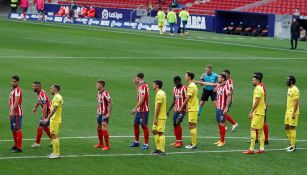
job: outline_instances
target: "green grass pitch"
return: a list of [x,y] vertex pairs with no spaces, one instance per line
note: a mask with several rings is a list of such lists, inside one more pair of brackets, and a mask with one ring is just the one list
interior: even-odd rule
[[[14,21],[1,19],[0,24],[0,175],[19,174],[55,174],[72,175],[95,174],[238,174],[306,174],[305,162],[307,161],[307,141],[306,100],[307,92],[306,87],[307,45],[299,42],[300,51],[289,51],[289,41],[269,38],[253,38],[237,36],[229,36],[203,32],[191,32],[188,38],[177,36],[171,37],[152,32],[137,31],[90,27],[86,26]],[[184,76],[186,70],[194,71],[197,78],[203,73],[205,65],[211,63],[214,67],[214,71],[218,73],[227,68],[231,70],[235,85],[234,102],[230,113],[240,126],[235,133],[227,132],[226,144],[222,149],[213,145],[218,136],[214,110],[212,103],[205,104],[198,127],[198,150],[175,149],[168,145],[174,140],[171,116],[167,122],[166,135],[167,155],[162,157],[151,156],[154,146],[154,139],[150,137],[150,150],[143,151],[139,148],[128,148],[129,144],[133,141],[133,117],[129,113],[137,101],[132,78],[139,72],[144,72],[146,81],[151,85],[153,80],[160,79],[164,81],[164,89],[168,96],[168,106],[171,102],[173,85],[172,78],[176,75]],[[36,99],[31,87],[33,80],[42,80],[43,88],[49,93],[50,84],[59,83],[62,87],[62,95],[65,101],[60,136],[62,159],[49,161],[46,157],[51,151],[48,140],[43,140],[41,149],[30,149],[36,135],[37,122],[40,117],[40,111],[35,115],[31,112]],[[249,127],[248,113],[251,107],[253,87],[251,83],[251,74],[256,71],[262,71],[268,90],[268,121],[270,132],[270,145],[266,147],[267,153],[263,155],[243,155],[242,151],[248,149]],[[8,99],[10,86],[10,77],[14,74],[20,75],[24,97],[23,106],[24,110],[23,131],[24,138],[23,145],[24,152],[20,154],[13,154],[8,150],[12,144],[8,116]],[[283,129],[287,87],[284,80],[290,74],[296,75],[301,94],[300,105],[301,114],[298,129],[298,150],[292,154],[281,150],[289,145]],[[109,126],[111,149],[108,153],[91,147],[97,142],[96,133],[96,93],[95,82],[99,79],[104,79],[113,100],[114,106]],[[183,124],[184,136],[189,136],[187,120]],[[150,105],[152,110],[155,92],[150,90]],[[190,143],[190,137],[184,137],[184,144]],[[153,116],[153,110],[150,114],[150,129]],[[232,128],[228,122],[228,128]]]

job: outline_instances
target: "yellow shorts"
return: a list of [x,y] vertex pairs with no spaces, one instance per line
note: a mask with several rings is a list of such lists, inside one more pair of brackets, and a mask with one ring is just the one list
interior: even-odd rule
[[198,121],[198,112],[194,111],[192,111],[188,113],[188,122],[191,123],[195,123],[195,125]]
[[299,114],[296,114],[296,116],[294,120],[292,118],[292,114],[286,114],[285,117],[285,125],[293,126],[297,126],[298,122]]
[[251,128],[258,129],[262,129],[264,125],[264,115],[262,115],[254,114],[251,122]]
[[157,125],[153,124],[152,129],[154,131],[156,131],[164,133],[165,131],[166,119],[158,119],[158,124]]
[[164,22],[159,22],[158,25],[158,27],[164,27]]
[[60,124],[52,122],[50,122],[50,132],[51,134],[58,135],[59,131]]

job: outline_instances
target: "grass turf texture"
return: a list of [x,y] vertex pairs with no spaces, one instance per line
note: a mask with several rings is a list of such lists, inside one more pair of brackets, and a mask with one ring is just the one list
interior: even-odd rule
[[[156,33],[148,32],[89,27],[74,25],[46,24],[0,20],[0,116],[0,174],[13,174],[18,171],[27,174],[95,174],[99,173],[110,174],[195,174],[211,173],[216,174],[305,174],[304,165],[306,161],[306,150],[299,150],[290,154],[283,151],[269,151],[263,155],[243,155],[240,150],[246,150],[249,146],[244,138],[226,138],[226,145],[222,148],[217,148],[212,144],[218,139],[214,138],[202,138],[198,139],[199,150],[172,149],[169,145],[175,138],[166,138],[167,150],[170,155],[159,157],[147,156],[154,148],[154,139],[150,138],[151,149],[147,151],[128,147],[134,137],[111,138],[111,149],[108,153],[91,147],[97,142],[97,138],[73,139],[61,139],[61,146],[62,156],[77,155],[106,155],[106,157],[65,157],[59,160],[48,160],[44,158],[22,159],[6,159],[10,157],[37,156],[45,156],[51,152],[48,140],[42,140],[42,149],[30,149],[33,140],[23,140],[24,153],[15,155],[8,151],[13,142],[4,140],[11,139],[9,126],[7,101],[10,88],[10,76],[14,74],[20,75],[24,98],[23,103],[24,110],[23,133],[25,139],[35,138],[37,122],[40,117],[40,111],[35,115],[31,114],[36,98],[31,88],[33,80],[42,80],[43,88],[49,93],[50,84],[59,83],[62,87],[62,93],[64,100],[63,122],[60,132],[60,137],[84,137],[96,135],[96,94],[95,81],[102,78],[107,82],[106,87],[109,91],[113,99],[114,105],[109,127],[110,136],[133,136],[133,117],[129,114],[136,102],[136,95],[132,79],[138,72],[144,72],[146,81],[151,85],[153,80],[160,79],[164,82],[163,88],[168,96],[168,107],[171,103],[173,84],[172,79],[174,75],[184,76],[186,69],[195,72],[196,78],[200,77],[205,65],[211,63],[214,67],[214,71],[218,73],[227,68],[231,70],[235,85],[234,102],[230,113],[240,125],[239,129],[234,133],[227,132],[226,136],[233,137],[249,137],[249,127],[250,123],[247,116],[251,106],[253,88],[251,84],[251,76],[254,71],[261,71],[265,74],[264,79],[268,89],[268,122],[270,129],[270,137],[277,139],[286,138],[283,127],[287,88],[284,82],[287,75],[294,74],[298,79],[297,84],[300,89],[301,95],[300,104],[301,112],[297,135],[299,140],[307,140],[306,121],[304,117],[307,111],[305,107],[307,91],[305,87],[307,47],[300,43],[301,51],[287,51],[289,42],[272,39],[262,38],[253,39],[246,37],[228,36],[202,32],[191,32],[190,38],[161,36]],[[218,136],[214,110],[212,103],[207,103],[203,111],[198,127],[198,136]],[[284,140],[271,140],[270,145],[265,149],[280,149],[288,146],[288,142]],[[201,152],[193,154],[170,154],[174,152],[216,151],[226,151],[229,150],[238,150],[234,152]],[[172,136],[172,116],[167,121],[166,135]],[[150,106],[154,108],[153,102],[155,93],[150,90]],[[298,147],[307,149],[307,141],[299,141]],[[185,136],[189,135],[186,119],[183,125]],[[151,129],[153,114],[152,109],[149,124]],[[184,138],[184,143],[188,144],[191,138]],[[229,131],[232,126],[228,123]]]

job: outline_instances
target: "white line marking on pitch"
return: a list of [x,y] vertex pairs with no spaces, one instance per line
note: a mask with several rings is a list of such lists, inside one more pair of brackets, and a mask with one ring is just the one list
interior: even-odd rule
[[[144,36],[160,38],[166,38],[165,36],[156,35],[152,34],[140,33],[132,32],[132,30],[128,32],[123,30],[121,31],[108,29],[108,30],[101,28],[91,28],[88,26],[82,26],[74,25],[76,26],[62,24],[60,25],[53,23],[54,24],[40,23],[27,21],[7,20],[5,21],[7,21],[32,24],[37,25],[54,26],[66,28],[73,28],[83,30],[102,31],[106,32],[117,33],[135,35]],[[280,48],[265,46],[261,46],[245,44],[235,43],[230,43],[219,41],[215,41],[201,40],[189,38],[189,40],[194,41],[208,43],[219,44],[236,46],[249,47],[253,48],[257,48],[273,50],[285,51],[289,51],[289,49],[284,48]],[[181,40],[185,40],[185,39],[177,37],[166,37],[172,39]],[[296,51],[291,51],[294,52],[307,53],[307,51],[301,50],[294,50]]]
[[146,57],[116,57],[110,56],[112,57],[98,56],[1,56],[0,54],[0,59],[6,58],[25,59],[46,59],[50,58],[55,59],[220,59],[239,60],[307,60],[307,58],[301,57],[292,57],[294,58],[287,57],[283,58],[269,57],[213,57],[215,56],[209,57],[211,56],[203,57],[158,57],[150,57],[152,56]]
[[[60,157],[65,158],[73,158],[92,157],[123,157],[142,156],[154,156],[154,155],[149,153],[145,154],[141,154],[135,153],[137,154],[93,154],[75,155],[64,155]],[[247,150],[220,150],[218,151],[198,151],[180,152],[171,152],[167,153],[167,155],[171,155],[188,154],[196,154],[215,153],[227,153],[242,152]],[[0,157],[0,160],[17,159],[32,159],[47,158],[47,156],[19,156],[17,157]],[[285,151],[285,149],[266,149],[266,152],[281,151]],[[297,148],[297,150],[307,150],[307,148]]]
[[[96,136],[80,136],[76,137],[60,137],[60,139],[95,139],[98,137]],[[207,139],[217,139],[220,137],[212,136],[198,136],[198,138]],[[248,140],[250,138],[246,137],[226,137],[226,139],[244,139]],[[134,138],[134,136],[109,136],[112,138]],[[277,141],[288,141],[288,139],[282,139],[274,138],[270,138],[270,140]],[[4,140],[0,140],[0,144],[2,142],[11,142],[14,140],[8,139]],[[37,139],[31,139],[27,138],[29,139],[23,139],[23,141],[34,141]],[[297,142],[307,142],[307,140],[297,140]],[[174,136],[166,136],[164,137],[170,138],[174,138]],[[185,138],[190,138],[190,136],[182,136]],[[42,138],[42,140],[50,140],[47,138]],[[142,135],[141,137],[143,137]]]

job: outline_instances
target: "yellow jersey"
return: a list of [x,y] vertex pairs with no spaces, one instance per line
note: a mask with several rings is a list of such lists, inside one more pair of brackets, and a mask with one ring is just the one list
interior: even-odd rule
[[198,95],[198,89],[195,83],[193,82],[192,82],[188,85],[187,94],[188,96],[192,96],[191,97],[188,103],[188,111],[191,112],[198,112],[199,108]]
[[[287,107],[286,114],[293,114],[294,106],[294,101],[299,99],[300,93],[299,94],[299,89],[295,86],[291,87],[288,88],[287,101]],[[299,105],[296,112],[296,114],[299,114]]]
[[159,90],[156,94],[155,101],[155,112],[157,108],[158,103],[159,105],[160,103],[160,111],[158,115],[158,119],[167,119],[166,108],[166,100],[167,102],[166,94],[163,90]]
[[63,99],[61,95],[60,94],[56,94],[53,98],[51,108],[51,112],[56,106],[57,108],[57,110],[56,111],[51,118],[50,121],[56,123],[60,124],[61,122],[62,115]]
[[254,111],[253,114],[261,115],[265,115],[265,104],[264,95],[264,91],[263,87],[262,87],[259,85],[255,87],[253,97],[253,106],[255,103],[256,98],[259,98],[259,102],[258,105]]
[[165,21],[166,14],[162,11],[158,11],[156,18],[157,18],[159,23],[164,23]]

